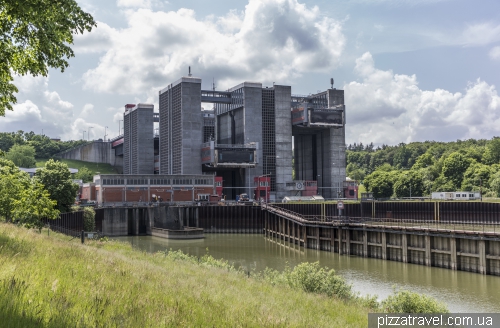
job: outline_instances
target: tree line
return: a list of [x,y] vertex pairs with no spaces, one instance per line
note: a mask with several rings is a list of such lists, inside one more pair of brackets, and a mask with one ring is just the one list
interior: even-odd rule
[[369,191],[373,192],[375,198],[404,197],[413,197],[428,196],[434,191],[481,191],[485,197],[500,197],[500,137],[494,137],[490,140],[480,139],[459,140],[447,143],[443,142],[428,141],[424,142],[402,143],[396,146],[385,146],[374,149],[373,144],[367,146],[353,144],[347,147],[346,154],[347,159],[346,174],[351,178],[362,182]]
[[0,150],[6,153],[6,157],[14,162],[17,166],[29,168],[35,167],[35,159],[42,159],[53,158],[56,154],[81,145],[89,143],[84,140],[58,141],[50,139],[48,136],[33,133],[33,131],[27,132],[20,130],[16,132],[0,132]]

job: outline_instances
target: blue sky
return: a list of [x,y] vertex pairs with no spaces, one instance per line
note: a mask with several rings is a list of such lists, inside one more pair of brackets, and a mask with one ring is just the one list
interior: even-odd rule
[[20,90],[14,112],[8,112],[0,121],[0,131],[32,131],[67,140],[83,138],[83,131],[91,131],[90,138],[112,137],[117,135],[124,104],[143,102],[158,104],[158,91],[187,73],[188,66],[192,67],[193,75],[203,78],[203,88],[210,88],[214,78],[218,89],[227,89],[243,81],[258,81],[266,85],[278,84],[291,85],[293,94],[309,94],[328,88],[330,76],[335,79],[335,87],[345,89],[347,112],[346,143],[396,144],[403,142],[434,140],[445,141],[500,136],[500,99],[497,88],[500,84],[500,1],[403,0],[299,1],[294,0],[204,1],[117,0],[111,1],[84,0],[78,2],[87,11],[92,13],[99,25],[92,32],[75,38],[75,55],[65,73],[51,70],[49,77],[17,77],[16,82]]

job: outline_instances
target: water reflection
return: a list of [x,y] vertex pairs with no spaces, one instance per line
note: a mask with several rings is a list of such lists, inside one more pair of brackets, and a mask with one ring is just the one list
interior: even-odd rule
[[307,249],[279,240],[253,234],[206,234],[206,238],[197,240],[170,240],[149,236],[140,236],[120,237],[115,239],[128,242],[139,249],[150,252],[164,251],[169,249],[178,250],[196,256],[203,256],[208,251],[214,257],[219,259],[223,258],[236,266],[240,266],[247,270],[261,271],[267,267],[282,270],[287,266],[292,267],[302,262],[313,262],[318,261],[322,266],[326,266],[335,270],[353,284],[354,289],[362,294],[376,294],[381,298],[387,297],[395,287],[403,288],[431,295],[447,304],[451,312],[500,312],[500,277],[492,276],[486,276],[478,274],[397,262],[343,255],[322,251]]

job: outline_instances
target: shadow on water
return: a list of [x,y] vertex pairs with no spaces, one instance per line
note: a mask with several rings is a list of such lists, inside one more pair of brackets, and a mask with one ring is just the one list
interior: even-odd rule
[[148,236],[134,236],[114,238],[114,239],[131,243],[134,247],[150,252],[164,251],[169,249],[180,250],[190,255],[201,256],[207,252],[215,258],[228,260],[237,267],[241,266],[246,270],[252,270],[261,271],[267,267],[279,270],[283,270],[286,266],[293,267],[302,262],[313,262],[318,261],[321,265],[334,269],[352,283],[354,289],[362,294],[376,294],[382,299],[390,295],[395,287],[402,288],[430,295],[446,303],[451,312],[500,312],[500,277],[494,276],[488,276],[472,273],[398,262],[352,256],[340,255],[336,253],[308,249],[276,239],[267,238],[262,235],[250,234],[206,234],[206,239],[190,240],[170,240]]

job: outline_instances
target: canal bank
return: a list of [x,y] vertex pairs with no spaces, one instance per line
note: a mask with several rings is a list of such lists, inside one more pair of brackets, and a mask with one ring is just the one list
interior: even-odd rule
[[340,274],[353,284],[353,288],[364,295],[369,294],[377,294],[382,300],[392,293],[394,287],[407,289],[432,296],[448,305],[451,312],[500,312],[500,304],[498,294],[500,287],[500,277],[481,275],[468,272],[454,271],[441,268],[424,266],[407,263],[344,255],[312,249],[308,249],[274,238],[267,238],[259,234],[206,234],[205,239],[195,240],[170,240],[147,236],[134,236],[113,238],[132,244],[136,248],[152,253],[168,250],[181,250],[189,255],[202,256],[208,252],[217,259],[223,259],[249,270],[261,271],[267,267],[279,270],[284,270],[286,266],[293,267],[302,262],[314,262],[319,261],[320,265],[335,269]]

